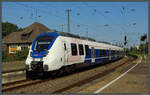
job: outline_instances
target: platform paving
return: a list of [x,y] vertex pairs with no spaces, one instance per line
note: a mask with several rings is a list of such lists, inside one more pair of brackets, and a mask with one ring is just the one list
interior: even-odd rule
[[[100,92],[98,93],[148,93],[148,62],[143,62],[139,64],[125,75],[118,80],[107,87]],[[118,77],[129,69],[136,64],[134,63],[130,64],[132,65],[127,65],[119,69],[111,74],[106,76],[105,80],[97,82],[94,84],[89,86],[85,89],[79,90],[81,91],[77,93],[94,93],[99,89],[103,87]]]
[[148,93],[148,64],[146,63],[140,63],[140,64],[136,66],[136,67],[123,77],[119,80],[102,91],[101,93]]
[[14,62],[2,62],[2,66],[1,64],[2,68],[2,72],[8,71],[21,69],[25,69],[25,62],[23,61],[16,61]]

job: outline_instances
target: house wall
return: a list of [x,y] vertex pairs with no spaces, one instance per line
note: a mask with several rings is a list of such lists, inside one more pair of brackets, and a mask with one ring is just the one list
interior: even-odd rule
[[10,44],[8,50],[9,48],[9,54],[14,54],[18,51],[24,50],[26,48],[30,49],[28,48],[30,48],[30,44]]

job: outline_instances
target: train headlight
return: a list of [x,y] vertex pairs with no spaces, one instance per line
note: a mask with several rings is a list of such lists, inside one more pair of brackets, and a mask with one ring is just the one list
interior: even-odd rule
[[47,56],[49,52],[50,51],[46,51],[45,56]]
[[30,57],[32,57],[32,52],[33,54],[32,50],[30,53]]
[[48,71],[48,65],[44,65],[43,67],[44,71]]

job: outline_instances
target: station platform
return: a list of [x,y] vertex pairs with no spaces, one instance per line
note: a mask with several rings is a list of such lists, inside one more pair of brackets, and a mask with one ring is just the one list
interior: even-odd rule
[[[148,93],[148,62],[146,62],[142,61],[142,62],[138,64],[136,63],[131,63],[130,65],[126,65],[118,69],[112,73],[106,76],[101,80],[100,80],[97,82],[93,84],[92,84],[84,89],[81,90],[77,93]],[[126,74],[120,78],[119,77],[124,73],[127,72]],[[136,66],[128,72],[127,71],[131,68],[134,67],[132,66]],[[115,81],[113,80],[118,79]]]
[[24,61],[17,61],[13,62],[2,62],[2,72],[10,71],[22,69],[25,69],[25,65]]

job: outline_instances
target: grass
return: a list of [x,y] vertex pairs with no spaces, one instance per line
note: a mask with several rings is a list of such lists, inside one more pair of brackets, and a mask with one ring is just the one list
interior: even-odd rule
[[130,54],[138,56],[141,56],[142,58],[142,62],[146,63],[145,62],[147,63],[148,61],[148,54],[138,53],[132,52],[127,53]]

